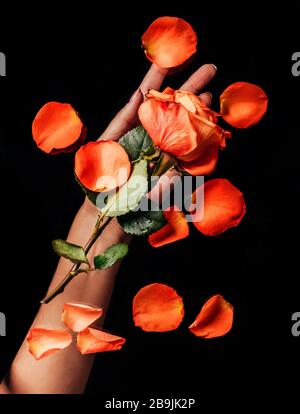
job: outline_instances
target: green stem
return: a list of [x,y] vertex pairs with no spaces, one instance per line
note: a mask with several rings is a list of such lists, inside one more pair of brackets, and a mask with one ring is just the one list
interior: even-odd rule
[[[55,289],[46,296],[41,302],[41,304],[46,304],[53,300],[56,296],[63,292],[65,288],[71,281],[76,276],[81,273],[85,273],[93,269],[80,269],[81,263],[76,263],[78,264],[74,264],[68,273],[62,281],[57,285]],[[100,215],[97,220],[97,222],[93,233],[91,237],[84,248],[85,254],[87,254],[90,250],[105,228],[109,223],[112,219],[112,217],[105,217],[104,215]]]
[[[78,264],[74,264],[68,273],[62,281],[57,285],[55,289],[46,296],[41,302],[41,304],[46,304],[53,300],[56,296],[63,292],[66,286],[72,281],[74,277],[81,273],[86,273],[93,269],[84,269],[80,268],[81,264],[77,263]],[[83,249],[86,255],[90,250],[105,228],[109,223],[112,219],[112,217],[106,217],[105,214],[99,215],[92,235]],[[176,159],[169,154],[162,151],[152,176],[160,176],[176,164]]]
[[173,156],[163,151],[162,151],[155,168],[152,174],[152,176],[160,176],[164,174],[167,171],[176,164],[177,161],[176,160]]

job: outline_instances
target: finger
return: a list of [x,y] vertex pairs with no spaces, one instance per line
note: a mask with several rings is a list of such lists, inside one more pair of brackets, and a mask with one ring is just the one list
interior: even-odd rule
[[211,64],[206,64],[202,66],[195,72],[190,77],[181,87],[180,89],[183,90],[188,91],[194,94],[198,94],[214,77],[216,74],[217,69],[215,65]]
[[130,100],[117,114],[99,138],[98,140],[118,140],[125,133],[131,129],[135,127],[138,121],[137,116],[137,112],[139,107],[143,101],[143,95],[139,88],[133,95]]
[[125,133],[129,130],[136,126],[138,122],[137,112],[140,105],[143,102],[144,96],[148,91],[150,89],[154,89],[159,90],[162,84],[167,73],[167,70],[158,68],[156,65],[152,65],[137,90],[132,96],[129,101],[125,106],[116,116],[111,122],[103,133],[99,139],[104,140],[117,140]]
[[199,95],[199,96],[204,103],[208,106],[210,106],[212,102],[212,94],[210,92],[206,92]]
[[145,96],[150,89],[152,89],[159,90],[168,72],[168,69],[159,68],[155,65],[153,64],[144,78],[140,86],[140,90],[141,90],[144,96]]

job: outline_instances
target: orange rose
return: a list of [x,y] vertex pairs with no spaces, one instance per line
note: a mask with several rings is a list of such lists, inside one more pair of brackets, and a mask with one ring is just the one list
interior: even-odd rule
[[172,88],[168,88],[162,93],[152,90],[147,94],[148,99],[139,107],[139,117],[142,124],[149,134],[155,145],[163,151],[177,158],[179,168],[183,169],[192,175],[203,175],[210,174],[215,168],[218,158],[218,154],[219,148],[224,148],[226,144],[225,140],[231,136],[231,133],[222,129],[216,124],[218,114],[207,107],[205,103],[199,97],[187,92],[179,90],[175,92]]

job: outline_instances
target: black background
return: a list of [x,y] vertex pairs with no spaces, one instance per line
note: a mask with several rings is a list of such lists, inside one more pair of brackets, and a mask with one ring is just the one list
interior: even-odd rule
[[[261,123],[247,130],[235,130],[213,176],[227,178],[245,194],[247,213],[240,226],[216,238],[205,238],[191,226],[191,238],[154,250],[142,239],[133,240],[129,255],[124,261],[119,272],[105,328],[127,338],[127,343],[121,352],[102,354],[98,356],[87,390],[89,394],[99,395],[103,392],[130,392],[133,397],[142,392],[169,392],[176,397],[180,392],[195,393],[202,400],[220,399],[232,403],[237,392],[276,400],[281,394],[281,388],[288,382],[291,387],[290,373],[299,370],[298,351],[300,339],[291,336],[291,314],[300,310],[298,258],[299,202],[299,101],[300,79],[291,75],[291,55],[300,49],[297,21],[299,9],[294,6],[263,11],[257,6],[241,5],[237,8],[202,7],[194,5],[181,9],[153,7],[147,3],[148,12],[130,14],[131,6],[114,13],[102,12],[91,7],[75,11],[76,18],[57,9],[43,12],[41,18],[24,19],[24,27],[18,28],[13,16],[7,15],[7,27],[1,29],[0,50],[7,56],[7,76],[0,79],[0,105],[1,249],[0,311],[7,316],[7,337],[0,337],[0,366],[2,373],[8,368],[30,325],[51,279],[58,260],[51,248],[51,239],[65,236],[84,197],[73,179],[73,155],[50,156],[38,150],[31,137],[31,123],[38,109],[48,101],[70,102],[79,112],[88,128],[88,140],[95,140],[114,115],[127,101],[143,77],[149,65],[140,48],[140,36],[154,19],[161,15],[177,15],[189,21],[198,33],[199,44],[197,57],[185,71],[167,79],[166,84],[176,87],[204,62],[218,65],[218,73],[207,89],[213,93],[213,108],[218,110],[218,96],[230,83],[243,80],[261,85],[269,97],[269,110]],[[183,324],[177,331],[163,334],[145,333],[134,327],[131,316],[131,300],[140,287],[156,281],[173,286],[184,299],[186,314]],[[234,328],[226,337],[205,341],[192,335],[187,328],[209,296],[219,292],[235,306]],[[271,384],[272,394],[265,393]]]

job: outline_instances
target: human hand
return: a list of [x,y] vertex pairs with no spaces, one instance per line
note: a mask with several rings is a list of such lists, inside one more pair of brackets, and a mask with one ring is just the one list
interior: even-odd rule
[[[150,89],[159,90],[169,70],[159,68],[154,65],[152,65],[139,87],[133,94],[129,101],[119,112],[111,122],[99,138],[99,140],[118,140],[127,132],[138,125],[139,121],[137,115],[139,107],[143,101],[146,94]],[[179,89],[191,92],[195,94],[199,94],[216,74],[216,67],[211,64],[205,64],[198,69]],[[107,240],[107,244],[110,245],[122,241],[127,241],[131,238],[125,235],[115,218],[107,227],[102,234],[101,239]],[[86,217],[91,217],[91,231],[95,223],[98,213],[97,209],[87,198],[84,203],[84,210]],[[211,93],[205,92],[200,94],[201,99],[209,106],[211,103]],[[98,254],[97,243],[93,249],[93,254]],[[169,176],[176,174],[176,170],[165,173]],[[151,193],[152,198],[157,196],[154,188]],[[157,191],[161,191],[162,186],[157,185]]]

